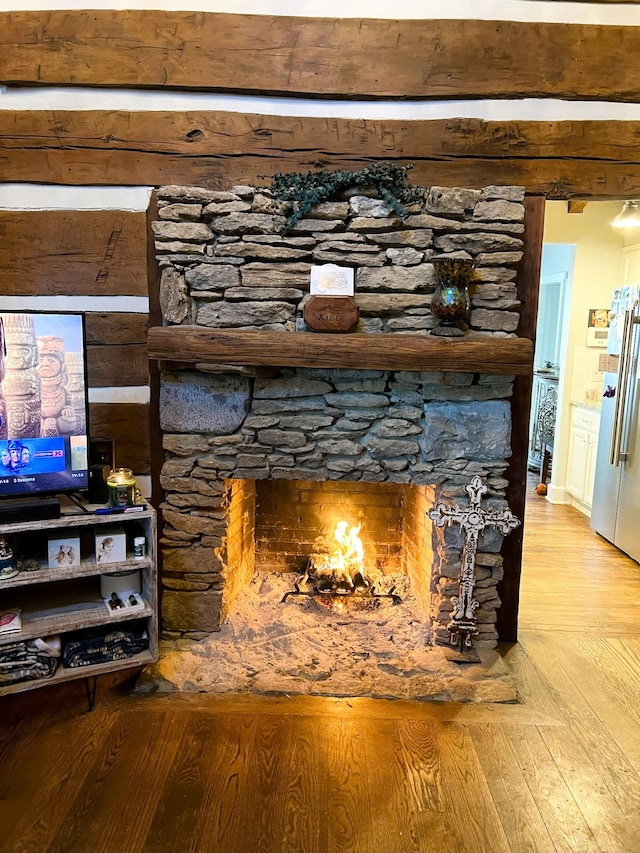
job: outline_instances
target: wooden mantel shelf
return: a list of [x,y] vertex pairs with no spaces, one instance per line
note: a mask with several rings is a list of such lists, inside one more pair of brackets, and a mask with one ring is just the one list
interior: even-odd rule
[[531,375],[533,360],[533,342],[525,338],[504,338],[480,334],[451,339],[393,334],[360,333],[340,334],[297,332],[218,330],[196,326],[150,327],[148,337],[149,358],[191,363],[206,363],[251,366],[408,370],[439,370],[510,375]]

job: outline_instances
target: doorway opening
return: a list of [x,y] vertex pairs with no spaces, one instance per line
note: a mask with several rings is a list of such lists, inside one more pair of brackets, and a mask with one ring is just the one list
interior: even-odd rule
[[570,504],[590,517],[594,488],[595,460],[600,424],[600,413],[604,376],[601,359],[606,352],[606,340],[589,335],[590,319],[596,309],[608,310],[614,288],[626,282],[640,281],[640,229],[625,231],[611,227],[611,223],[622,207],[622,201],[589,202],[581,207],[581,213],[572,213],[567,202],[551,201],[545,205],[545,214],[536,351],[534,361],[535,375],[530,426],[529,470],[540,473],[542,463],[541,430],[535,431],[537,405],[541,406],[544,421],[546,402],[540,388],[555,385],[555,405],[553,414],[552,461],[546,474],[547,498],[551,503]]

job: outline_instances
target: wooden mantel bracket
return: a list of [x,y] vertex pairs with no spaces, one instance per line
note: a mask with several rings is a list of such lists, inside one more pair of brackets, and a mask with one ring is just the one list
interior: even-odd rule
[[218,330],[196,326],[150,327],[148,335],[149,359],[191,363],[201,362],[249,366],[305,367],[329,367],[338,369],[433,370],[511,375],[532,375],[533,342],[526,338],[515,337],[505,338],[471,332],[463,338],[448,338],[394,334],[357,333],[341,334],[302,332],[280,332],[253,330]]

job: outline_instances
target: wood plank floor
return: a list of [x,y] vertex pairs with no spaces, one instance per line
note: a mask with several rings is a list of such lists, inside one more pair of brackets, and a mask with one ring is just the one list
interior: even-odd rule
[[526,518],[520,642],[500,650],[517,683],[524,702],[511,706],[308,698],[174,696],[138,698],[102,679],[95,711],[87,712],[81,683],[63,685],[0,699],[0,852],[5,853],[268,853],[285,850],[294,853],[490,853],[632,853],[640,850],[640,568],[590,531],[587,519],[571,508],[552,506],[531,491]]

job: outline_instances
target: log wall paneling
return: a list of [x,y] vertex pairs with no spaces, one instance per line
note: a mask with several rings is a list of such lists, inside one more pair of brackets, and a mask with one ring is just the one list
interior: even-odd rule
[[414,165],[409,177],[413,185],[482,187],[493,183],[525,186],[529,192],[545,194],[549,199],[597,199],[635,197],[640,191],[640,121],[566,121],[554,122],[516,121],[499,122],[465,118],[426,121],[328,119],[217,112],[61,111],[0,111],[0,180],[36,183],[146,185],[180,184],[225,189],[236,183],[268,184],[273,173],[342,168],[359,169],[376,159]]
[[87,296],[147,295],[145,248],[146,244],[146,222],[144,213],[114,210],[89,211],[84,210],[0,211],[0,296],[17,295],[23,296],[68,294]]
[[136,313],[90,312],[86,314],[86,337],[88,346],[137,345],[146,343],[148,324],[148,315]]
[[[0,84],[117,87],[229,92],[344,99],[556,98],[638,102],[638,75],[627,57],[639,55],[639,27],[476,21],[398,21],[302,18],[129,10],[66,11],[0,13]],[[435,120],[399,121],[299,118],[208,112],[183,112],[0,110],[0,181],[76,185],[134,185],[191,184],[224,190],[235,183],[268,184],[274,172],[359,167],[382,159],[415,166],[409,178],[414,185],[483,187],[489,184],[515,184],[553,199],[635,198],[640,192],[640,122]],[[0,211],[0,295],[148,295],[146,214],[120,211]],[[92,387],[149,384],[145,340],[147,317],[121,314],[87,315],[89,382]],[[150,405],[96,402],[90,406],[91,437],[117,440],[117,462],[142,474],[151,472]],[[506,540],[501,637],[510,639],[516,625],[521,537]],[[517,510],[524,486],[519,474],[520,436],[530,384],[527,376],[516,380],[514,458],[510,473],[509,499]],[[531,291],[525,319],[529,330],[535,319],[535,298]],[[528,271],[536,268],[532,251]]]
[[88,383],[90,387],[132,386],[145,386],[149,384],[149,370],[146,341],[148,326],[148,315],[128,313],[95,313],[87,312],[86,323],[88,374]]
[[536,23],[506,21],[334,19],[134,10],[12,11],[0,15],[0,82],[15,85],[70,85],[188,89],[352,98],[418,98],[423,99],[544,97],[635,101],[638,85],[635,65],[627,59],[640,54],[640,28],[632,26]]
[[91,403],[90,408],[90,437],[94,440],[115,440],[117,463],[119,467],[130,467],[137,474],[150,474],[150,413],[148,404],[120,403]]

